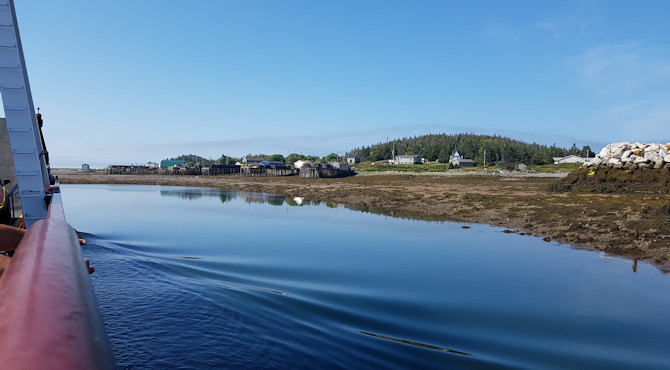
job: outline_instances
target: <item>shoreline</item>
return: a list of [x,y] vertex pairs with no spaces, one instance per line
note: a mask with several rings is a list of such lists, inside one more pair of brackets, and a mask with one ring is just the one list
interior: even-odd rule
[[663,213],[670,203],[670,194],[617,194],[550,192],[549,185],[565,177],[566,173],[552,174],[502,174],[454,172],[450,175],[425,173],[366,173],[344,178],[324,179],[302,179],[296,176],[280,177],[244,177],[236,175],[202,176],[180,175],[111,175],[89,172],[53,170],[62,184],[108,184],[161,185],[217,188],[223,190],[272,193],[281,195],[342,204],[364,211],[405,218],[439,221],[449,221],[488,224],[509,229],[513,232],[568,244],[573,248],[587,249],[655,264],[664,272],[670,272],[670,218]]

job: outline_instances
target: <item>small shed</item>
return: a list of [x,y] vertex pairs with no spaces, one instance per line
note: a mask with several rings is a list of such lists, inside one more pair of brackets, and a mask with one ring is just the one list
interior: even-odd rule
[[473,160],[469,159],[458,158],[454,159],[453,159],[449,162],[452,166],[456,167],[474,167],[476,166]]
[[397,155],[395,158],[395,164],[420,164],[422,163],[421,159],[419,155]]
[[514,162],[500,162],[496,164],[497,169],[498,168],[510,170],[516,169],[518,165],[518,163]]
[[328,163],[329,166],[343,171],[350,171],[350,168],[348,163],[344,163],[335,161],[332,161]]

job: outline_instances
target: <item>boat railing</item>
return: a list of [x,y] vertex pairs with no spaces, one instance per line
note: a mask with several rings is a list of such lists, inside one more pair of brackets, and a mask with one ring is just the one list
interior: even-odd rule
[[34,223],[28,230],[16,250],[9,266],[0,279],[0,348],[2,368],[13,369],[114,369],[115,365],[86,267],[82,256],[77,234],[65,220],[59,189],[55,187],[47,218]]
[[17,208],[16,204],[17,204],[16,198],[18,197],[18,186],[16,183],[9,192],[7,192],[5,196],[6,198],[7,203],[7,207],[9,207],[11,218],[12,221],[16,220],[17,216]]

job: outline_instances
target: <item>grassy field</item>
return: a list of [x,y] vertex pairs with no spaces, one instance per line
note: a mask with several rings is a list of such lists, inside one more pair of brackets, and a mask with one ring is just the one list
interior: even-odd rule
[[385,162],[363,162],[355,165],[354,169],[358,171],[387,171],[410,172],[444,172],[449,171],[448,164],[442,163],[432,163],[412,165],[407,164],[391,165]]
[[[409,172],[419,173],[424,172],[445,172],[450,171],[448,164],[444,163],[431,162],[423,164],[409,165],[389,165],[388,163],[379,161],[380,162],[365,162],[359,163],[353,166],[353,170],[360,171],[381,172],[386,171]],[[527,166],[527,170],[544,173],[559,172],[570,172],[582,167],[582,163],[570,163],[566,164],[557,164],[537,165]],[[482,166],[475,168],[462,168],[461,171],[473,171],[482,170],[495,171],[499,169],[494,166]]]

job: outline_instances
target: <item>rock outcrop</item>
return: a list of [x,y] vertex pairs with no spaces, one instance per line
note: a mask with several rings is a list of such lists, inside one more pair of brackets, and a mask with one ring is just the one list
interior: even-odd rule
[[589,166],[608,165],[612,167],[629,169],[642,168],[654,168],[659,169],[665,167],[670,168],[670,143],[664,144],[631,143],[625,142],[619,143],[612,143],[603,148],[595,158],[584,165]]

